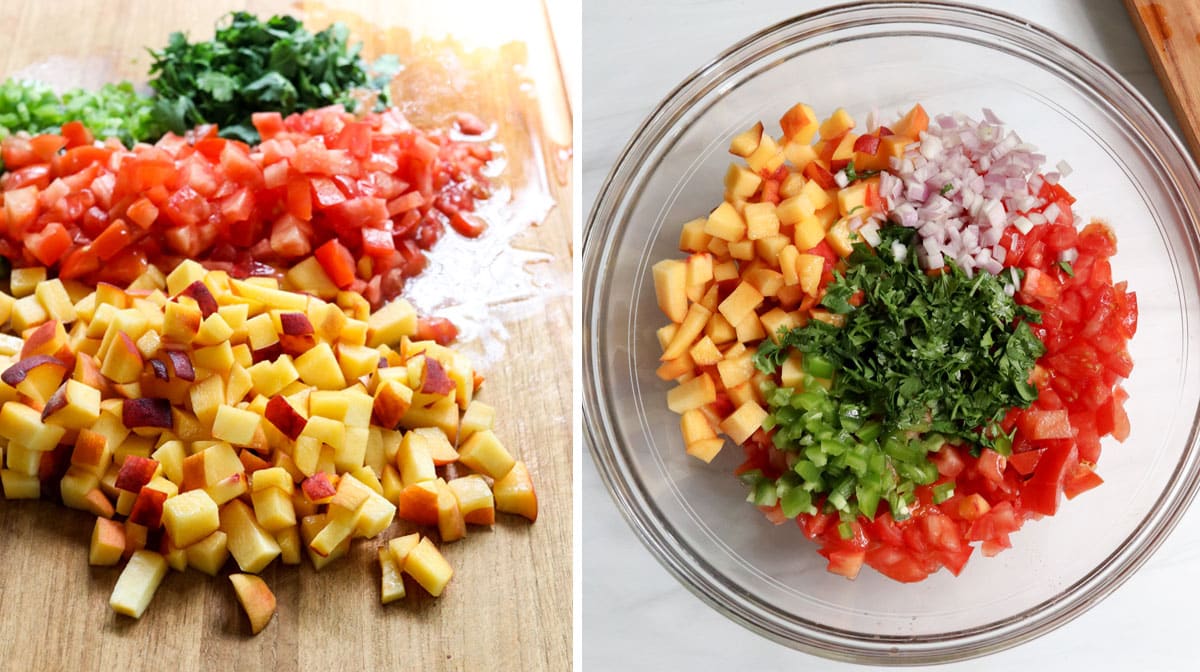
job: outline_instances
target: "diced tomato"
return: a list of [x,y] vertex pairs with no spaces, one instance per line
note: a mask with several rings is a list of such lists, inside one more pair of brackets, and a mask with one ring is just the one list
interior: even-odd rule
[[263,140],[269,140],[284,131],[284,124],[282,116],[279,112],[259,112],[251,114],[251,122]]
[[1004,472],[1007,466],[1007,461],[1005,457],[993,450],[985,448],[981,450],[977,465],[980,474],[987,480],[998,484],[1002,482],[1004,478]]
[[78,246],[67,251],[59,267],[59,278],[63,280],[70,280],[82,278],[97,271],[100,265],[100,261],[88,246]]
[[288,213],[300,220],[307,220],[312,218],[312,200],[309,180],[298,174],[288,179],[286,187]]
[[1064,484],[1064,494],[1069,501],[1078,495],[1102,484],[1103,480],[1090,466],[1081,462],[1076,465]]
[[152,226],[158,215],[158,209],[149,199],[142,197],[129,206],[126,211],[126,215],[129,219],[140,227],[145,230],[149,230]]
[[928,576],[929,572],[925,570],[909,552],[900,548],[880,545],[867,550],[864,559],[866,564],[888,577],[903,583],[919,582]]
[[1027,476],[1033,473],[1042,454],[1042,449],[1038,449],[1012,454],[1007,460],[1009,465],[1013,467],[1020,475]]
[[50,222],[40,232],[26,233],[25,240],[27,247],[44,266],[52,266],[58,262],[64,253],[71,245],[71,238],[65,227],[60,222]]
[[764,514],[768,521],[775,525],[781,525],[789,520],[785,517],[779,504],[771,506],[760,506],[759,508]]
[[862,568],[866,555],[866,550],[831,550],[826,556],[828,560],[827,570],[832,573],[840,575],[850,579],[856,578]]
[[[169,133],[154,144],[127,149],[112,138],[99,145],[80,122],[65,123],[61,132],[36,136],[14,135],[0,141],[0,152],[8,172],[0,178],[3,206],[0,222],[0,252],[18,266],[37,263],[50,266],[50,274],[87,283],[131,281],[152,262],[167,272],[183,258],[195,259],[240,277],[269,270],[266,264],[293,265],[321,244],[320,261],[339,286],[360,289],[375,306],[400,294],[407,278],[421,272],[428,263],[423,250],[433,246],[448,226],[466,237],[480,235],[484,222],[473,214],[476,202],[489,196],[483,168],[493,153],[476,142],[460,142],[443,133],[418,131],[395,111],[354,116],[335,106],[283,117],[277,113],[255,114],[252,119],[263,140],[257,148],[220,137],[214,125],[199,126],[181,136]],[[443,340],[454,337],[452,325],[438,323],[434,336]],[[370,259],[358,270],[355,260]]]
[[445,318],[435,317],[420,317],[418,321],[416,339],[421,340],[433,340],[442,345],[447,345],[453,342],[457,337],[458,331],[454,324]]
[[61,133],[65,140],[65,147],[71,148],[83,145],[89,145],[93,143],[94,137],[90,131],[81,121],[69,121],[62,126]]
[[938,472],[941,476],[950,479],[956,478],[965,469],[965,464],[957,449],[947,443],[938,451],[929,456],[930,460],[937,466]]
[[331,240],[315,250],[315,257],[331,280],[341,289],[349,287],[355,279],[355,262],[348,249],[336,240]]
[[1040,459],[1034,474],[1026,483],[1021,494],[1022,503],[1028,510],[1045,515],[1053,515],[1057,512],[1066,479],[1078,463],[1078,452],[1074,442],[1064,446],[1052,446],[1047,448]]
[[1028,438],[1035,441],[1050,439],[1070,439],[1073,435],[1068,415],[1065,410],[1056,410],[1048,411],[1031,409],[1023,413],[1018,423],[1019,431]]

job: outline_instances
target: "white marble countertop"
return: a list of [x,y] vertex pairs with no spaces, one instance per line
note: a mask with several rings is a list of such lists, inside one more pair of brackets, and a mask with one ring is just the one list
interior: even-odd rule
[[[598,476],[589,455],[583,458],[583,661],[585,670],[864,670],[793,651],[750,632],[704,605],[663,569],[637,539],[621,517]],[[785,3],[766,0],[589,0],[584,6],[584,30],[583,185],[585,214],[621,148],[657,101],[686,76],[716,54],[757,29],[828,3],[800,0]],[[1196,603],[1200,593],[1200,507],[1194,507],[1150,561],[1114,594],[1073,622],[1030,643],[974,661],[935,668],[942,671],[975,670],[1190,670],[1198,667],[1194,646]],[[978,3],[1025,17],[1060,34],[1115,68],[1145,95],[1160,112],[1175,124],[1165,97],[1120,0],[997,0]]]

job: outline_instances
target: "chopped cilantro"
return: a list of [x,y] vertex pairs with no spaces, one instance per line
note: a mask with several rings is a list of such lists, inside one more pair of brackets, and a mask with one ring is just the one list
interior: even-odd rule
[[1070,277],[1074,277],[1074,273],[1072,265],[1066,261],[1059,261],[1057,265],[1058,265],[1061,270]]
[[949,183],[944,184],[939,193],[944,196],[952,190],[953,190],[953,184]]
[[339,22],[317,33],[309,32],[297,18],[280,14],[264,21],[247,12],[235,12],[217,28],[214,40],[190,42],[182,32],[172,33],[164,49],[152,50],[151,85],[158,94],[154,111],[157,120],[177,134],[202,123],[218,123],[222,135],[254,143],[259,137],[250,120],[253,112],[277,111],[285,115],[341,102],[352,110],[356,106],[353,89],[374,89],[380,104],[389,103],[388,83],[401,64],[393,57],[381,58],[370,67],[360,54],[362,45],[348,43],[349,29]]
[[872,170],[860,172],[856,171],[853,161],[850,161],[843,170],[847,179],[847,185],[861,179],[866,179],[879,174],[880,170]]
[[[818,320],[781,333],[778,344],[764,340],[753,359],[757,368],[772,374],[793,349],[832,362],[837,373],[830,395],[863,408],[868,416],[882,421],[885,431],[934,432],[979,446],[998,447],[999,423],[1010,407],[1027,407],[1038,393],[1027,379],[1044,348],[1027,323],[1040,321],[1040,313],[1006,296],[1001,278],[983,272],[970,278],[951,263],[947,273],[931,277],[921,270],[914,254],[898,262],[891,253],[893,240],[911,245],[914,231],[891,225],[881,229],[878,254],[861,244],[855,246],[845,274],[837,274],[827,289],[821,305],[846,317],[843,328]],[[850,298],[861,291],[863,300],[858,308],[850,303]]]

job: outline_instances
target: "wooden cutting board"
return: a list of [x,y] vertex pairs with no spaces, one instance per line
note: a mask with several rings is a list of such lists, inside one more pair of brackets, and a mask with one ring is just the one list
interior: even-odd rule
[[1194,158],[1200,161],[1200,3],[1196,0],[1125,0],[1126,6],[1184,133]]
[[[435,601],[414,587],[404,602],[380,606],[376,540],[358,541],[350,555],[319,573],[309,566],[268,568],[263,576],[278,598],[278,616],[258,637],[252,637],[226,577],[211,578],[195,571],[169,574],[141,621],[114,615],[106,603],[120,570],[87,566],[87,549],[93,518],[51,502],[0,502],[0,670],[379,670],[570,670],[572,624],[571,269],[571,116],[547,11],[540,0],[464,3],[370,0],[329,6],[312,2],[209,0],[202,2],[56,0],[0,3],[6,45],[0,51],[0,76],[35,76],[62,86],[94,86],[113,80],[145,81],[149,60],[144,47],[164,45],[171,30],[186,30],[195,38],[210,38],[215,20],[236,7],[259,13],[294,12],[314,29],[345,19],[370,56],[397,52],[408,66],[396,84],[397,99],[414,123],[439,122],[461,108],[498,124],[498,141],[504,145],[503,202],[491,215],[491,228],[480,241],[464,241],[449,233],[434,251],[429,276],[409,285],[407,293],[422,309],[453,317],[463,329],[463,348],[474,355],[486,378],[481,397],[498,408],[497,433],[527,462],[535,480],[541,508],[536,524],[505,515],[492,530],[472,527],[468,538],[442,547],[456,574],[445,594]],[[416,529],[399,521],[381,539]]]

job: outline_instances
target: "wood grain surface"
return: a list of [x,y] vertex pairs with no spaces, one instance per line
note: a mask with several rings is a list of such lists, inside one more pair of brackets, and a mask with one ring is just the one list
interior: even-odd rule
[[[0,51],[0,77],[33,75],[61,86],[91,86],[122,79],[144,82],[149,60],[144,47],[164,45],[170,31],[186,30],[195,38],[210,38],[216,20],[231,9],[295,13],[315,29],[345,19],[370,56],[397,52],[407,65],[394,90],[406,113],[417,123],[444,123],[455,110],[467,109],[496,124],[506,160],[501,202],[492,211],[492,228],[480,241],[445,239],[433,253],[431,274],[407,290],[417,306],[462,322],[466,351],[479,355],[477,365],[487,377],[481,397],[498,408],[497,433],[529,464],[539,494],[540,516],[535,524],[503,515],[493,530],[471,527],[467,539],[441,547],[457,573],[444,596],[434,601],[415,587],[406,600],[381,607],[375,550],[380,540],[358,541],[349,555],[318,573],[307,563],[295,568],[273,564],[262,575],[278,598],[278,616],[259,636],[253,638],[226,576],[170,572],[141,621],[113,614],[107,601],[120,569],[88,567],[86,553],[93,517],[46,501],[0,503],[0,670],[397,670],[570,670],[572,620],[571,273],[571,113],[546,9],[539,0],[463,3],[369,0],[350,3],[209,0],[205,2],[55,0],[48,2],[4,1],[0,6],[5,46]],[[399,521],[379,538],[386,539],[415,528]]]
[[1200,3],[1195,0],[1125,0],[1126,7],[1178,119],[1194,158],[1200,161]]

